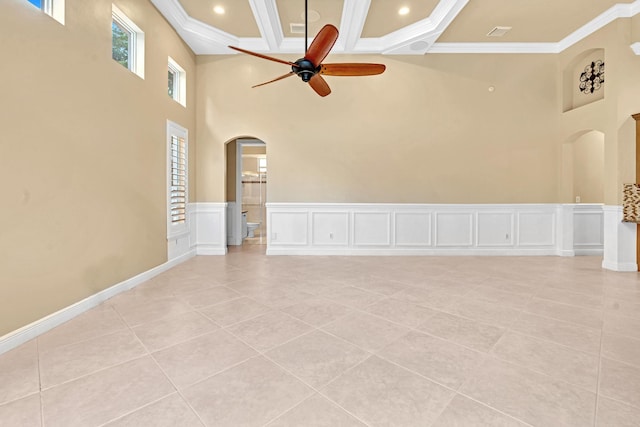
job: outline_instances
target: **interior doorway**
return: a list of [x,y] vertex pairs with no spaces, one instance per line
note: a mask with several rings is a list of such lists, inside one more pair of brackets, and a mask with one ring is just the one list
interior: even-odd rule
[[265,142],[256,138],[243,137],[231,140],[226,144],[227,182],[226,188],[227,198],[227,244],[231,246],[254,245],[266,245],[267,218],[266,213],[267,187],[267,158]]
[[266,244],[266,210],[267,188],[267,166],[266,145],[263,141],[244,143],[241,144],[242,149],[241,158],[242,164],[241,187],[242,212],[246,217],[242,227],[247,227],[243,244],[258,244],[262,245]]

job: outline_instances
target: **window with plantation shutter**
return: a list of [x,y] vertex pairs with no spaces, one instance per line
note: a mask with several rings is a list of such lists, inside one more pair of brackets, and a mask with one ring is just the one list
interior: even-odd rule
[[168,237],[174,237],[188,232],[188,217],[187,213],[188,193],[188,145],[187,130],[172,122],[168,122],[167,130],[168,146],[167,170],[168,176]]
[[184,223],[186,219],[186,205],[187,201],[186,186],[187,177],[186,174],[186,143],[184,138],[173,135],[171,137],[171,184],[170,193],[171,215],[171,220],[173,224],[180,223]]

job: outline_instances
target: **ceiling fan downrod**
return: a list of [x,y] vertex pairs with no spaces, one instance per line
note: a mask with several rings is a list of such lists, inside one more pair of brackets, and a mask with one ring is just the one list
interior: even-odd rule
[[305,52],[305,56],[308,49],[308,0],[305,0]]

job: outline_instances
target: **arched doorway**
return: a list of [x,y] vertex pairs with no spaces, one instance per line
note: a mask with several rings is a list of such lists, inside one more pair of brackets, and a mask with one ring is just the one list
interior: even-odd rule
[[267,158],[265,142],[255,137],[239,137],[228,141],[225,145],[226,167],[226,201],[228,205],[227,210],[227,246],[240,246],[246,244],[266,245],[267,218],[266,213],[267,187]]

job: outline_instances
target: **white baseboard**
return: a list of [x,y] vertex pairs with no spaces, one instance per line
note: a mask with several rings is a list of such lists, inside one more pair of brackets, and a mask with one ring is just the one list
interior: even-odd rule
[[101,291],[19,329],[0,337],[0,355],[35,338],[40,335],[70,320],[92,308],[121,293],[127,291],[185,261],[196,255],[196,251],[193,250],[181,256],[153,268]]
[[605,251],[601,248],[597,249],[575,249],[574,254],[576,256],[603,256]]
[[571,257],[576,256],[576,252],[575,250],[565,249],[563,250],[558,250],[554,255],[560,256],[563,257]]
[[619,272],[638,272],[638,263],[617,263],[609,261],[602,261],[602,268]]
[[[330,255],[343,256],[553,256],[558,255],[554,249],[444,249],[434,249],[430,250],[426,249],[407,249],[403,248],[387,249],[357,249],[327,248],[323,249],[319,248],[298,248],[294,251],[296,256],[326,256]],[[268,255],[278,256],[291,255],[293,250],[286,248],[267,248],[266,253]]]
[[202,245],[197,245],[196,248],[196,254],[199,255],[214,255],[218,256],[227,254],[227,250],[226,246],[223,248],[218,247],[220,246],[214,245],[216,246]]

